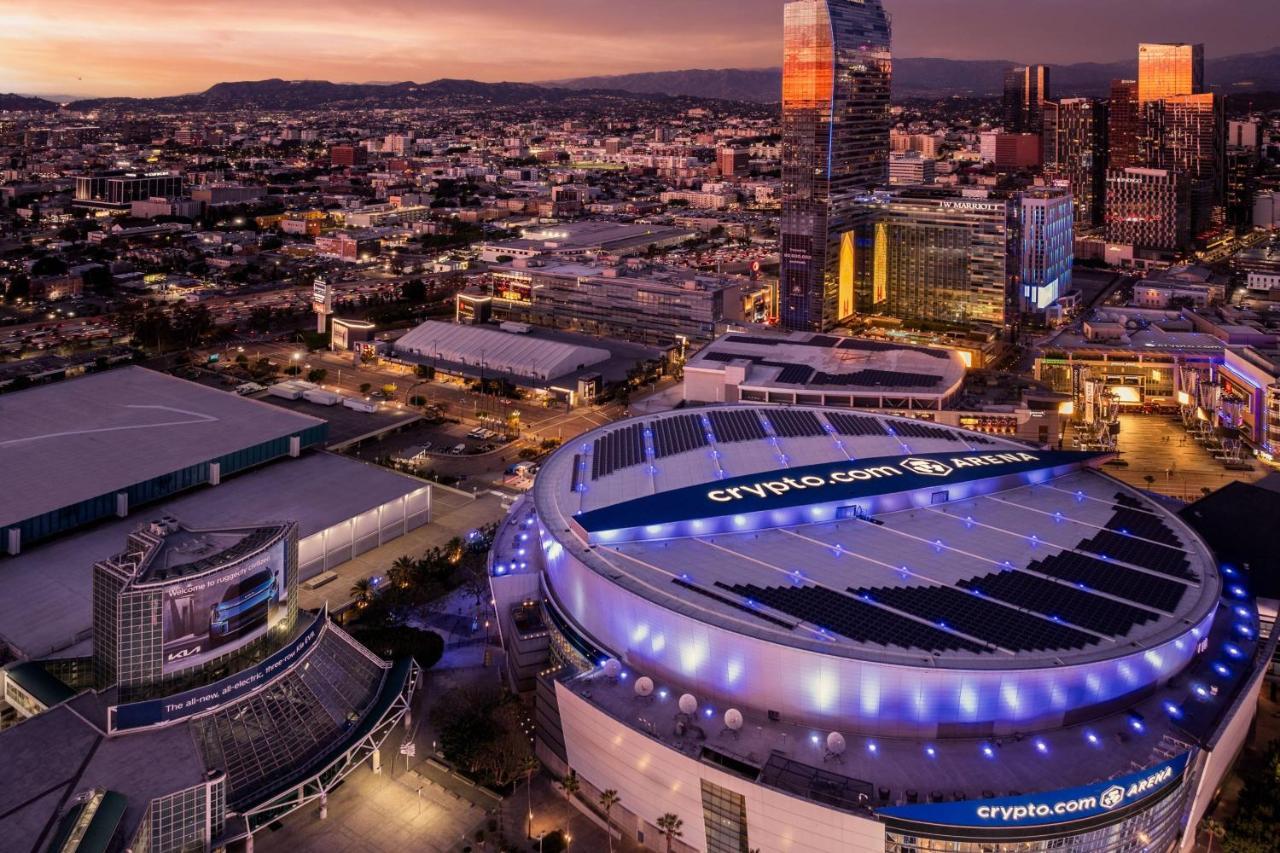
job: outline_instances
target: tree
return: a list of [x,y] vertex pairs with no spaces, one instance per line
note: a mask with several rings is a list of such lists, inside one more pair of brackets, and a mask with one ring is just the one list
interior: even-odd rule
[[572,767],[568,771],[561,781],[561,787],[566,799],[566,804],[565,825],[567,830],[570,819],[570,808],[572,804],[573,797],[577,795],[581,789],[581,784],[576,772]]
[[527,837],[532,837],[532,829],[531,824],[533,815],[531,804],[531,782],[533,774],[537,772],[540,768],[540,762],[534,754],[530,753],[524,759],[522,770],[526,778],[527,806]]
[[360,578],[354,582],[350,590],[350,594],[355,598],[357,607],[364,608],[372,601],[375,594],[375,588],[372,582],[369,578]]
[[402,588],[408,587],[419,564],[415,559],[406,555],[398,558],[393,562],[388,572],[388,580],[395,586]]
[[380,390],[383,396],[388,399],[393,398],[399,387],[393,383],[387,383],[381,386]]
[[359,393],[367,395],[373,386],[368,382],[359,384]]
[[1208,853],[1213,853],[1214,840],[1220,840],[1226,836],[1226,827],[1220,822],[1211,818],[1207,818],[1201,822],[1201,829],[1208,837]]
[[323,382],[327,375],[327,370],[320,368],[309,370],[307,377],[307,381],[318,384]]
[[1153,487],[1157,479],[1152,475],[1145,475],[1143,478],[1149,488]]
[[682,836],[682,829],[683,821],[679,816],[673,813],[666,813],[657,819],[657,826],[662,832],[666,839],[666,853],[671,853],[674,839]]
[[616,789],[606,789],[601,794],[599,798],[599,803],[606,815],[606,829],[608,840],[609,853],[613,852],[612,841],[612,833],[611,812],[612,808],[618,804],[620,799]]

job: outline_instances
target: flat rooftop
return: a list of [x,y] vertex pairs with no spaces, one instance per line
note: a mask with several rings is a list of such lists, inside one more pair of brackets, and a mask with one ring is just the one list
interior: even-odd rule
[[0,560],[0,639],[29,657],[41,657],[83,644],[91,627],[92,565],[123,550],[128,534],[149,519],[166,513],[193,528],[257,527],[270,520],[297,521],[302,539],[427,485],[379,467],[329,453],[313,453],[296,460],[283,461],[146,508],[125,519],[110,521]]
[[957,392],[963,384],[966,368],[962,356],[957,352],[860,338],[804,333],[785,334],[727,334],[701,350],[688,361],[686,369],[723,371],[729,364],[740,364],[746,367],[745,386],[831,394],[844,392],[853,394],[923,396],[944,398]]
[[0,471],[4,472],[4,488],[0,490],[0,528],[272,440],[295,435],[324,421],[136,366],[129,366],[0,396]]

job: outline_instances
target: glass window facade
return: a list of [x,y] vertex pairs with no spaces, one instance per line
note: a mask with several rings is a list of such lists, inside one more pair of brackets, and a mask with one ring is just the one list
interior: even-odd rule
[[840,276],[840,237],[852,228],[856,194],[887,183],[890,121],[890,22],[879,0],[791,0],[784,8],[783,135],[783,188],[779,306],[782,325],[789,329],[822,331],[859,308],[851,276]]
[[702,778],[701,791],[708,853],[749,853],[745,797],[739,794]]

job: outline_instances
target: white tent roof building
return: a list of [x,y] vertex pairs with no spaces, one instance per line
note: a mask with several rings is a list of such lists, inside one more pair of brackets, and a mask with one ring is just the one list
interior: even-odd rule
[[476,326],[467,326],[435,321],[428,321],[404,335],[394,345],[396,352],[403,357],[433,360],[536,380],[548,381],[609,360],[612,354],[606,349],[578,345]]

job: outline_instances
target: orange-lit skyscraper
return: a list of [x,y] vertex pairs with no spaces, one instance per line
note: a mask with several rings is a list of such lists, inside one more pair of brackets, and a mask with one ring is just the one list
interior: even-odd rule
[[783,190],[779,305],[782,325],[789,329],[824,330],[859,308],[856,284],[856,244],[850,235],[859,210],[856,199],[859,193],[887,183],[890,123],[890,21],[879,0],[789,0],[784,7],[783,133]]
[[1145,163],[1142,140],[1144,125],[1138,95],[1138,83],[1133,80],[1114,80],[1111,86],[1108,108],[1108,128],[1109,168],[1120,169],[1140,166]]
[[1198,94],[1204,92],[1204,44],[1158,44],[1144,43],[1139,46],[1138,97],[1141,104],[1174,96]]
[[1008,69],[1005,74],[1003,104],[1005,130],[1016,133],[1040,133],[1043,129],[1044,104],[1050,99],[1050,72],[1048,67],[1043,65],[1033,65]]

